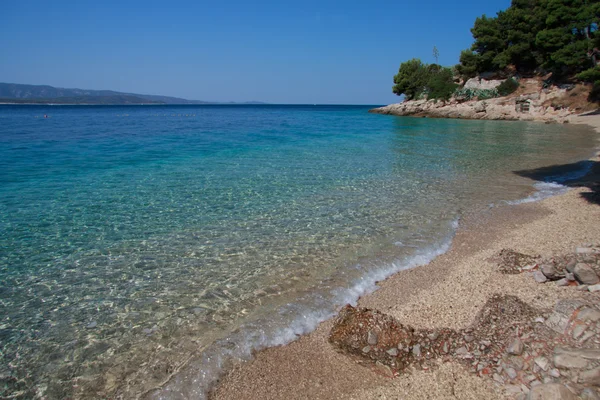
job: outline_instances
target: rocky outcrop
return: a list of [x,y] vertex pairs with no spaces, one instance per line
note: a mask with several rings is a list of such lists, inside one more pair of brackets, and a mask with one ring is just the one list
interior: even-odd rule
[[[385,114],[401,116],[409,116],[439,118],[474,119],[479,120],[512,120],[535,121],[562,123],[568,122],[568,117],[576,112],[565,108],[556,108],[546,105],[548,101],[565,95],[568,89],[555,89],[527,94],[517,97],[506,97],[483,100],[476,100],[464,102],[453,100],[448,102],[431,100],[412,100],[394,104],[370,110],[371,113]],[[525,112],[518,111],[517,103],[528,103],[529,110]]]

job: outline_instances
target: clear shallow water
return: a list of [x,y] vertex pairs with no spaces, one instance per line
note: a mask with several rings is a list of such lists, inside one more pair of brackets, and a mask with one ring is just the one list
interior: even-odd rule
[[178,393],[200,395],[203,386],[215,378],[228,354],[245,358],[251,349],[285,342],[310,329],[342,304],[373,288],[374,282],[397,270],[426,261],[447,247],[459,215],[502,201],[516,201],[530,194],[533,182],[515,175],[512,171],[570,162],[589,156],[596,135],[588,128],[513,122],[461,121],[400,118],[367,114],[367,106],[158,106],[92,107],[0,106],[0,395],[92,398],[138,396],[171,380],[164,390],[152,392],[153,397],[176,397]]

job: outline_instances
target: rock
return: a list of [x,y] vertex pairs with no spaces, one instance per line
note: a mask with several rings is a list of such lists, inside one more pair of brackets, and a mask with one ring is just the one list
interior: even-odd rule
[[584,325],[578,325],[573,329],[572,336],[574,339],[578,339],[585,331],[588,328]]
[[540,271],[534,271],[532,274],[532,275],[534,279],[537,283],[544,283],[548,281],[547,277]]
[[591,388],[587,388],[583,390],[580,397],[584,400],[600,400],[600,396],[592,389]]
[[575,281],[575,277],[573,273],[569,272],[565,274],[565,279],[567,279],[569,281]]
[[551,264],[542,264],[540,268],[541,271],[547,279],[552,280],[558,280],[564,277],[565,275],[559,271]]
[[499,374],[495,373],[493,375],[493,380],[497,382],[502,384],[503,382],[504,384],[504,380]]
[[555,368],[553,368],[547,373],[551,376],[555,378],[559,378],[561,375],[559,370]]
[[581,369],[587,367],[588,361],[581,357],[575,355],[567,354],[554,354],[553,360],[555,367],[562,369]]
[[466,355],[468,353],[468,349],[464,346],[457,349],[456,348],[455,354],[458,355]]
[[570,281],[565,278],[561,279],[556,281],[556,285],[560,287],[564,287],[569,286]]
[[600,386],[600,367],[599,367],[586,371],[584,371],[579,374],[579,382],[585,384],[589,385]]
[[578,263],[575,267],[573,272],[577,280],[583,284],[592,285],[599,284],[600,280],[594,270],[587,264],[582,263]]
[[509,345],[506,350],[508,354],[515,355],[521,355],[523,352],[523,346],[524,348],[522,341],[516,337]]
[[367,343],[370,345],[376,345],[378,341],[378,336],[376,333],[372,331],[368,331],[367,338]]
[[568,262],[566,266],[566,270],[570,273],[573,273],[575,267],[578,261],[573,259]]
[[362,348],[362,352],[366,354],[370,352],[371,351],[371,347],[370,346],[366,346]]
[[390,356],[395,357],[398,355],[398,349],[396,348],[392,348],[386,351]]
[[577,398],[567,387],[561,384],[553,383],[546,384],[541,384],[531,388],[528,398],[530,400],[576,400]]
[[587,307],[580,310],[576,318],[583,321],[587,321],[596,322],[600,320],[600,311],[597,310],[592,308]]
[[600,284],[596,284],[598,285],[587,286],[586,289],[590,292],[596,292],[600,291]]
[[511,379],[515,379],[517,377],[517,373],[515,369],[511,368],[506,368],[505,371],[509,378]]
[[86,325],[86,329],[93,329],[97,327],[97,322],[95,321],[94,321],[90,322],[90,323]]
[[421,348],[420,344],[416,344],[418,345],[413,346],[412,350],[412,354],[416,357],[420,357],[421,355]]
[[439,336],[439,332],[436,331],[430,334],[428,334],[428,338],[431,340],[436,340]]
[[464,338],[465,342],[469,343],[475,340],[474,336],[470,335],[465,335]]
[[535,364],[544,371],[547,371],[550,365],[550,363],[548,359],[544,357],[538,357],[534,359]]

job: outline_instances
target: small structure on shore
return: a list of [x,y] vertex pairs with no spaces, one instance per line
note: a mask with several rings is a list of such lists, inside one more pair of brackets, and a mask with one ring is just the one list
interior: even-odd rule
[[529,99],[517,99],[515,105],[515,110],[519,113],[529,113],[530,111],[531,104],[531,100]]

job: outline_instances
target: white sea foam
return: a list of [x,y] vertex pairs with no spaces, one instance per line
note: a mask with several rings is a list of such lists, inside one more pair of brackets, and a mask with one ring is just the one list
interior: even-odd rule
[[546,176],[543,182],[538,182],[533,185],[536,190],[533,194],[525,198],[511,201],[505,201],[506,204],[513,205],[535,202],[554,196],[568,192],[569,188],[565,183],[577,179],[581,178],[588,174],[593,166],[593,162],[587,161],[583,161],[580,168],[574,171],[558,175]]
[[450,232],[446,237],[435,245],[418,249],[410,257],[372,269],[346,287],[339,287],[327,293],[311,294],[286,305],[272,314],[268,320],[259,320],[247,324],[225,339],[218,341],[205,350],[202,355],[191,359],[186,366],[173,377],[164,387],[149,394],[148,399],[186,399],[190,398],[205,399],[208,391],[232,361],[250,359],[253,351],[290,343],[300,336],[311,332],[322,322],[334,316],[337,309],[346,304],[355,305],[360,297],[377,290],[377,283],[400,271],[427,264],[437,257],[448,251],[459,224],[458,219],[451,223]]

